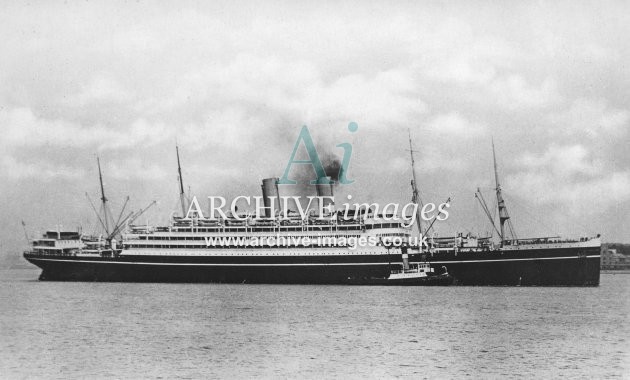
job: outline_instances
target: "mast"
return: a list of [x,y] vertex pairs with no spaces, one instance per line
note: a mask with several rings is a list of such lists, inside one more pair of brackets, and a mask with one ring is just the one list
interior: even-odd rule
[[490,222],[495,231],[500,235],[502,235],[501,234],[497,228],[493,217],[491,214],[486,202],[479,188],[477,188],[477,192],[475,193],[475,197],[478,201],[481,206],[482,210],[484,211]]
[[101,198],[104,216],[104,224],[106,235],[109,236],[109,220],[107,203],[107,199],[105,195],[104,189],[103,180],[99,156],[97,154],[97,162],[99,174],[99,179],[101,191]]
[[182,217],[186,217],[186,202],[184,189],[180,160],[178,147],[176,144],[176,150],[178,169],[178,173],[180,189],[180,200],[182,211]]
[[[415,162],[413,152],[414,154],[412,143],[410,130],[408,130],[409,136],[409,148],[411,160],[412,172],[412,178],[411,182],[412,192],[412,203],[417,204],[421,207],[423,206],[419,195],[419,191],[417,185],[415,170]],[[420,218],[419,213],[416,213],[416,222],[420,235],[422,235],[422,227]]]
[[495,150],[494,143],[492,139],[493,162],[494,164],[494,170],[496,189],[496,194],[499,213],[500,230],[500,234],[501,244],[502,246],[505,239],[505,224],[510,218],[506,207],[505,202],[502,196],[500,184],[499,185],[498,173]]

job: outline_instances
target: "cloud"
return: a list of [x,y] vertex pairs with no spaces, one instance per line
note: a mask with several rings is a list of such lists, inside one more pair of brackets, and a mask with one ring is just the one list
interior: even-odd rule
[[190,123],[181,127],[181,132],[177,134],[177,138],[186,149],[191,149],[197,151],[207,147],[218,147],[224,150],[231,150],[240,154],[252,148],[261,127],[265,127],[265,120],[261,120],[254,115],[248,114],[246,108],[242,106],[232,106],[219,110],[215,109],[207,111],[204,116],[204,120],[198,123]]
[[449,112],[451,113],[438,115],[428,122],[427,129],[433,133],[448,136],[448,138],[465,139],[485,133],[486,127],[483,125],[469,121],[456,112]]
[[125,159],[124,162],[114,161],[108,163],[106,167],[107,173],[108,176],[115,179],[126,180],[134,179],[135,180],[146,180],[151,181],[162,180],[166,178],[168,174],[163,167],[151,163],[137,158]]
[[566,146],[553,144],[542,154],[524,153],[519,160],[520,166],[517,171],[506,178],[506,186],[521,197],[536,205],[562,205],[564,209],[573,215],[585,214],[590,215],[595,214],[609,207],[615,206],[630,199],[630,171],[623,170],[610,172],[606,170],[604,162],[597,159],[588,149],[581,145]]
[[117,130],[103,128],[101,133],[104,138],[97,142],[99,149],[126,149],[142,147],[149,148],[165,141],[172,141],[175,131],[171,128],[167,127],[163,122],[150,122],[142,118],[138,118],[131,125],[122,127]]
[[[506,39],[481,32],[475,32],[469,23],[450,17],[431,32],[430,38],[423,39],[426,45],[416,51],[414,65],[421,71],[423,76],[432,80],[453,84],[461,87],[472,86],[486,86],[505,72],[513,69],[514,62],[518,61],[523,54],[518,47]],[[446,45],[449,49],[443,49]]]
[[72,107],[84,107],[87,105],[103,103],[109,102],[114,103],[120,103],[132,101],[132,93],[120,83],[111,75],[99,74],[93,77],[89,83],[83,86],[79,92],[64,99],[64,103]]
[[419,151],[418,164],[420,171],[427,173],[446,171],[450,173],[460,173],[467,170],[474,163],[459,152],[476,145],[478,140],[487,138],[487,127],[483,124],[470,121],[457,112],[453,111],[435,116],[428,120],[422,127],[416,137],[422,138],[423,144],[413,148]]
[[404,173],[410,170],[410,160],[409,158],[397,157],[392,157],[389,161],[387,165],[388,170],[390,170],[397,173]]
[[357,74],[342,77],[328,86],[322,86],[313,90],[310,97],[306,99],[306,104],[311,104],[312,115],[319,115],[320,120],[326,118],[334,120],[362,120],[363,124],[381,129],[383,125],[408,125],[428,110],[425,102],[415,93],[412,76],[408,72],[397,70],[384,72],[380,72],[372,77]]
[[523,109],[549,107],[560,102],[562,98],[558,92],[556,82],[550,78],[545,79],[539,86],[531,85],[523,76],[514,74],[495,79],[489,86],[489,91],[499,105],[509,110],[516,111]]
[[7,149],[22,148],[34,148],[44,146],[70,147],[79,148],[91,147],[95,149],[117,149],[144,146],[148,147],[172,137],[172,130],[167,129],[163,123],[151,124],[143,119],[137,119],[130,126],[108,127],[99,125],[93,126],[83,126],[75,122],[59,119],[47,119],[39,117],[29,108],[21,107],[17,108],[0,110],[0,123],[3,127],[3,138],[0,143]]
[[[0,141],[0,169],[5,176],[13,180],[31,179],[45,181],[57,179],[81,179],[85,173],[82,161],[62,159],[65,157],[74,157],[77,151],[86,149],[93,153],[100,151],[123,151],[126,159],[129,149],[149,148],[168,140],[174,141],[173,132],[160,123],[152,124],[141,118],[126,127],[115,128],[102,126],[83,126],[77,123],[61,119],[47,119],[36,116],[30,108],[0,109],[0,123],[4,137]],[[115,178],[159,179],[164,177],[164,173],[155,165],[149,167],[139,164],[139,158],[132,157],[127,163],[113,170]],[[52,148],[54,155],[50,156]]]
[[465,57],[458,56],[449,60],[442,65],[431,64],[425,74],[429,78],[441,81],[452,82],[457,84],[470,85],[485,85],[491,82],[496,76],[496,69],[493,67],[479,67],[467,61]]
[[564,146],[560,145],[552,144],[543,155],[537,155],[530,153],[524,153],[519,161],[522,166],[529,170],[550,169],[553,174],[565,178],[578,175],[594,176],[603,171],[603,163],[592,158],[588,149],[581,145]]
[[[314,66],[312,62],[282,58],[274,56],[262,57],[255,54],[242,53],[225,62],[214,63],[189,73],[176,83],[174,91],[154,95],[140,105],[138,109],[157,114],[168,112],[179,114],[185,119],[193,115],[210,113],[219,120],[232,118],[235,113],[243,114],[245,119],[249,117],[268,124],[278,118],[293,119],[297,123],[315,124],[330,121],[360,120],[364,126],[381,126],[391,124],[408,124],[427,111],[427,106],[417,93],[413,73],[406,68],[393,68],[368,74],[354,73],[337,77],[332,80],[326,78],[327,73]],[[223,112],[233,115],[219,116]]]
[[[513,187],[531,202],[532,212],[544,214],[556,203],[572,211],[578,220],[593,216],[593,207],[574,207],[571,202],[598,202],[596,208],[618,204],[614,219],[600,212],[598,223],[628,241],[628,202],[627,103],[630,78],[623,64],[630,59],[627,39],[630,29],[628,3],[557,3],[515,4],[431,3],[272,3],[212,2],[183,5],[164,3],[150,9],[132,2],[120,6],[91,2],[63,4],[43,3],[7,5],[0,14],[2,60],[0,66],[0,170],[4,173],[5,187],[30,197],[42,196],[33,189],[44,187],[65,198],[64,184],[54,183],[56,177],[79,181],[94,167],[93,154],[99,151],[108,176],[126,185],[133,198],[169,198],[170,186],[144,186],[143,182],[175,184],[174,142],[179,141],[186,181],[200,193],[259,193],[259,179],[282,173],[301,125],[308,125],[318,148],[340,156],[339,142],[349,142],[354,146],[349,175],[356,180],[352,195],[384,201],[408,192],[409,176],[407,129],[412,129],[419,180],[425,193],[461,195],[458,189],[480,186],[491,174],[490,136],[495,138],[505,189]],[[68,210],[53,206],[49,213],[57,218],[69,215]],[[360,131],[351,134],[346,127],[351,120],[358,123]],[[0,206],[10,214],[13,204],[6,200]],[[23,186],[25,178],[34,179],[35,186]],[[76,187],[95,182],[90,177]]]
[[0,172],[4,178],[17,181],[28,179],[38,181],[48,182],[52,180],[76,180],[83,177],[84,171],[63,165],[60,166],[45,162],[31,163],[20,162],[9,156],[0,157]]
[[630,111],[609,106],[605,99],[597,99],[579,98],[571,102],[570,106],[562,111],[551,114],[548,118],[549,122],[553,125],[555,133],[571,135],[578,133],[586,133],[587,136],[592,138],[601,137],[620,137],[625,134],[630,128]]

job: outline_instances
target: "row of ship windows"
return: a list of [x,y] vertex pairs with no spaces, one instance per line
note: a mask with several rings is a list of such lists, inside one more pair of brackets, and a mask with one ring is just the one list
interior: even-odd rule
[[[219,237],[199,236],[166,236],[144,235],[140,235],[138,240],[156,240],[179,241],[205,241],[206,239],[215,240],[223,239],[225,241],[230,241],[233,239],[242,239],[242,236],[225,236],[218,238]],[[308,238],[312,240],[319,239],[323,241],[327,239],[352,238],[361,238],[360,234],[352,235],[343,234],[345,235],[328,235],[324,236],[310,235],[300,235],[280,236],[280,240],[284,239],[288,240]],[[272,238],[278,241],[278,237],[274,235],[264,235],[257,238],[259,239],[267,238]],[[380,236],[401,236],[398,234],[383,234]]]
[[384,223],[371,225],[369,224],[360,226],[356,225],[351,226],[333,225],[319,226],[315,225],[301,226],[287,226],[275,227],[271,226],[261,227],[256,227],[252,226],[246,227],[233,227],[229,226],[223,227],[173,227],[172,231],[175,232],[265,232],[286,231],[293,232],[306,230],[309,231],[332,231],[336,230],[341,231],[352,231],[364,229],[398,228],[402,227],[400,223]]
[[66,256],[70,256],[74,254],[77,250],[75,249],[52,250],[44,249],[37,249],[36,248],[35,253],[45,255],[50,255],[57,256],[61,255]]
[[315,244],[307,245],[300,244],[296,245],[292,244],[290,246],[280,245],[261,245],[257,246],[253,245],[240,245],[242,246],[234,245],[218,245],[213,246],[201,245],[162,245],[158,244],[154,245],[148,244],[124,244],[124,249],[138,249],[142,248],[151,249],[162,249],[166,248],[175,249],[241,249],[245,248],[249,249],[270,248],[314,248],[321,247],[325,248],[336,247],[353,247],[350,245]]
[[[300,251],[279,252],[275,251],[271,252],[261,252],[251,251],[231,253],[229,256],[319,256],[342,255],[387,255],[389,252],[373,252],[353,251],[343,250],[345,251],[321,252],[316,252],[308,251],[304,252]],[[199,252],[182,252],[173,251],[169,252],[153,252],[145,254],[148,256],[212,256],[207,253]],[[135,252],[131,253],[122,251],[124,255],[129,255],[142,254]],[[389,254],[393,255],[397,253],[395,250],[390,250]]]

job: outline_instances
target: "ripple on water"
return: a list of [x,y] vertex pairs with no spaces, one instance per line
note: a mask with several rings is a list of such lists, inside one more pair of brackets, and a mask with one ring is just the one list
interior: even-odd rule
[[628,324],[630,276],[603,275],[600,288],[510,288],[473,287],[425,288],[192,284],[135,284],[45,283],[32,280],[38,272],[4,272],[0,289],[0,372],[7,377],[92,378],[112,377],[116,378],[297,377],[311,378],[332,377],[372,378],[391,377],[559,377],[618,377],[629,374]]

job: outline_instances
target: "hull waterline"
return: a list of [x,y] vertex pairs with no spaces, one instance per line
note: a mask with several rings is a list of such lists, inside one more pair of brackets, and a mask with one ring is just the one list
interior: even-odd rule
[[[344,284],[353,283],[353,279],[386,278],[395,262],[319,262],[312,260],[276,262],[266,262],[261,259],[255,262],[247,259],[218,261],[211,258],[199,259],[192,261],[180,259],[176,261],[157,257],[82,258],[72,257],[58,258],[29,255],[25,258],[42,269],[40,280],[55,281],[88,281],[220,283],[319,284]],[[543,256],[539,254],[537,258],[480,258],[478,254],[471,258],[453,257],[433,257],[430,265],[436,269],[446,265],[455,285],[536,286],[599,286],[600,262],[599,255],[579,256]]]

